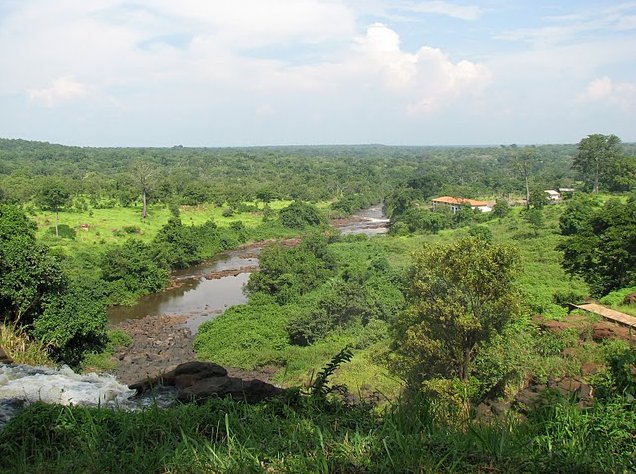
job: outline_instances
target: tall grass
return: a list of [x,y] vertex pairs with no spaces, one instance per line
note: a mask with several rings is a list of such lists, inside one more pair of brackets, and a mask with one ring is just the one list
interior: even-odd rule
[[28,336],[24,328],[14,323],[0,323],[0,345],[16,364],[21,364],[41,366],[51,366],[55,363],[49,358],[47,348],[43,343]]

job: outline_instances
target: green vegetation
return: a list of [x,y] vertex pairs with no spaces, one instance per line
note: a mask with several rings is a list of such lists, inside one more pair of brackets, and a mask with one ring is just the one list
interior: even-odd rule
[[563,262],[568,273],[581,276],[589,285],[595,295],[602,296],[613,290],[636,285],[636,209],[636,197],[632,196],[625,204],[616,199],[610,199],[600,208],[595,209],[590,201],[571,201],[571,206],[566,210],[561,226],[562,232],[569,237],[560,246],[564,253]]
[[61,260],[52,255],[48,248],[38,243],[35,238],[35,227],[18,209],[8,206],[0,206],[0,312],[3,316],[4,322],[25,328],[27,335],[34,337],[44,345],[52,357],[77,367],[86,351],[101,349],[105,341],[106,318],[103,305],[94,299],[91,291],[74,283],[63,271]]
[[[440,420],[435,402],[419,398],[391,406],[378,415],[370,405],[349,405],[325,395],[335,387],[316,383],[309,397],[291,396],[255,406],[240,404],[227,400],[214,400],[203,406],[185,405],[166,410],[155,408],[129,413],[101,408],[61,407],[36,403],[22,411],[0,434],[1,472],[110,472],[122,468],[129,472],[470,472],[482,471],[509,472],[627,472],[636,468],[636,445],[633,434],[636,429],[636,413],[630,403],[616,392],[623,386],[634,387],[634,381],[622,377],[625,359],[630,353],[624,352],[613,357],[616,362],[607,396],[585,411],[554,393],[544,397],[543,405],[524,420],[512,418],[493,423],[470,422],[459,426]],[[322,374],[328,375],[336,366],[330,364]]]
[[479,348],[490,341],[493,336],[500,334],[519,313],[519,295],[514,283],[514,278],[519,262],[519,256],[515,249],[479,238],[467,237],[443,247],[424,246],[415,256],[407,281],[407,309],[393,319],[392,359],[391,364],[396,372],[401,374],[408,382],[411,389],[419,392],[424,382],[429,386],[458,379],[465,384],[473,374],[473,364]]
[[[101,408],[29,406],[0,433],[0,471],[15,472],[317,472],[625,472],[636,469],[635,348],[624,340],[599,341],[591,316],[567,314],[567,305],[594,294],[613,307],[634,309],[628,296],[634,291],[635,198],[626,196],[582,195],[581,186],[627,192],[635,188],[634,147],[611,137],[599,148],[591,135],[577,146],[469,148],[305,147],[237,149],[85,149],[0,139],[0,198],[11,204],[0,206],[0,315],[6,321],[0,343],[27,362],[65,361],[82,368],[108,367],[110,356],[131,341],[122,333],[105,331],[104,305],[133,302],[142,295],[166,288],[172,270],[185,268],[248,241],[299,236],[297,245],[273,243],[265,248],[246,288],[251,299],[201,326],[194,343],[198,356],[232,368],[267,371],[278,384],[293,388],[284,397],[254,407],[217,399],[202,407],[184,406],[127,413]],[[336,236],[326,227],[327,217],[341,217],[382,198],[391,221],[389,236]],[[454,213],[431,209],[430,198],[442,195],[496,201],[493,213],[483,213],[464,206]],[[544,386],[564,376],[581,385],[570,397],[551,387],[527,402],[514,397],[528,385]],[[565,205],[548,203],[543,189],[576,186],[577,192]],[[593,401],[579,396],[589,384],[595,395]],[[483,413],[493,403],[506,408]]]

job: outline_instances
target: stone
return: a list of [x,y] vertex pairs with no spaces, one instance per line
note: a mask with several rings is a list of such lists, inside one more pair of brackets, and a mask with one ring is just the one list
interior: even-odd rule
[[284,392],[284,390],[268,383],[256,379],[248,381],[239,378],[231,377],[215,377],[200,381],[193,385],[185,389],[180,391],[177,397],[180,401],[187,402],[203,403],[211,398],[218,397],[230,397],[237,401],[242,401],[248,403],[257,403],[271,398]]
[[192,361],[180,365],[156,377],[148,378],[142,381],[129,385],[130,389],[136,390],[137,396],[157,385],[175,386],[178,390],[177,398],[181,401],[201,403],[211,398],[218,397],[230,397],[235,400],[250,403],[257,403],[284,392],[284,390],[268,383],[255,379],[247,381],[236,377],[228,377],[226,369],[216,363]]
[[0,347],[0,363],[5,364],[12,364],[13,362],[12,358],[10,357],[2,347]]

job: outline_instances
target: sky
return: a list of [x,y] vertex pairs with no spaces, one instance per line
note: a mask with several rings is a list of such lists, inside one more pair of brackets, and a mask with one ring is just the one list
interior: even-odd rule
[[625,142],[636,142],[636,1],[504,0],[464,1],[369,0],[0,0],[0,137],[28,139],[83,146],[229,146],[337,144],[456,145],[575,143],[591,133],[616,134]]

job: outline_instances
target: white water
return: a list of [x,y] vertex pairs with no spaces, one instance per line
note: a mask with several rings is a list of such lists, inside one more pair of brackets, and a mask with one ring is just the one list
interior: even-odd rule
[[161,393],[157,393],[133,400],[129,398],[136,393],[110,375],[86,374],[78,374],[65,366],[59,369],[21,365],[0,365],[0,429],[26,404],[40,401],[52,404],[98,406],[134,410],[156,403],[160,406],[167,406],[172,402],[174,390],[167,388],[163,388]]

